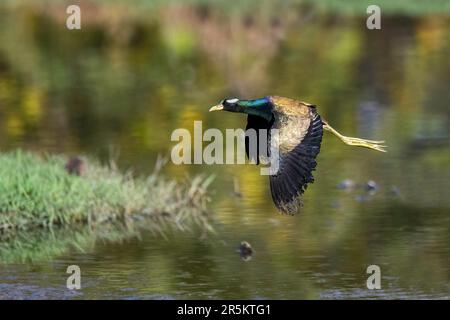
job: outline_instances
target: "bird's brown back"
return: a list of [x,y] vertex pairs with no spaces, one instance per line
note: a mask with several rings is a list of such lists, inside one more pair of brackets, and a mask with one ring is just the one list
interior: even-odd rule
[[276,96],[271,96],[271,99],[274,106],[274,110],[275,120],[272,128],[279,129],[279,141],[277,141],[281,153],[289,152],[299,144],[300,144],[308,130],[311,122],[314,118],[316,114],[315,106],[308,103],[284,97]]
[[275,96],[271,96],[270,98],[275,108],[274,111],[278,112],[283,113],[290,116],[301,116],[309,118],[311,109],[315,109],[314,105],[301,101],[285,97]]

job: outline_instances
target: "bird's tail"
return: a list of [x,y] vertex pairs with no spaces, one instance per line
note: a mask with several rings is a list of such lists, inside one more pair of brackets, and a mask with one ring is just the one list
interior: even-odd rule
[[386,141],[380,141],[363,139],[352,137],[345,136],[341,134],[333,128],[324,120],[322,120],[324,129],[332,133],[337,136],[337,137],[347,145],[363,147],[375,150],[382,152],[386,152],[385,148],[388,147],[383,143]]

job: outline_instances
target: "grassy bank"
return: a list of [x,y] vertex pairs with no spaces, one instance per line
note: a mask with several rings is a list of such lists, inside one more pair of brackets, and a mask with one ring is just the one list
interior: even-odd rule
[[112,164],[104,166],[93,160],[85,161],[85,170],[81,176],[68,174],[65,169],[66,158],[62,156],[39,155],[17,151],[0,155],[0,233],[4,234],[16,230],[29,230],[39,228],[51,228],[57,226],[68,226],[86,224],[93,226],[107,222],[119,221],[126,223],[132,221],[151,220],[156,229],[167,224],[183,229],[194,223],[209,230],[207,207],[207,188],[211,180],[198,177],[183,183],[167,179],[160,172],[162,161],[158,161],[153,174],[148,177],[135,177],[130,173],[122,173]]

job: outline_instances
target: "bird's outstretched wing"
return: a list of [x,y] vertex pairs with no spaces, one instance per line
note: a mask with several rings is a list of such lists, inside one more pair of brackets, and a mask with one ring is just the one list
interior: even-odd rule
[[301,142],[291,150],[284,153],[280,152],[279,159],[279,170],[277,174],[269,176],[270,182],[270,187],[273,200],[276,206],[281,212],[289,214],[295,214],[298,210],[301,204],[299,197],[306,189],[308,183],[312,183],[314,180],[312,173],[317,164],[315,159],[320,150],[323,132],[323,124],[319,115],[315,114],[309,125],[307,132]]

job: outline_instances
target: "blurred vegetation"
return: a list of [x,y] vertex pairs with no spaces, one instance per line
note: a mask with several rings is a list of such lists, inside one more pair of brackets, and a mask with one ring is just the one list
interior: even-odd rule
[[132,238],[140,236],[140,231],[149,230],[160,232],[162,227],[161,223],[155,223],[147,221],[136,228],[134,220],[130,220],[129,223],[125,224],[118,222],[105,222],[99,225],[84,226],[80,224],[49,229],[36,229],[25,232],[10,233],[2,235],[2,242],[0,245],[0,262],[5,264],[8,263],[35,263],[66,254],[71,251],[86,252],[93,249],[98,244],[104,242],[120,242]]
[[[190,6],[194,5],[211,6],[224,10],[241,13],[256,10],[262,8],[268,12],[273,8],[284,9],[297,5],[313,5],[317,6],[321,9],[342,13],[350,13],[364,16],[367,6],[375,4],[381,7],[384,13],[393,14],[420,15],[435,13],[450,13],[450,4],[445,0],[434,0],[430,1],[412,0],[400,0],[396,1],[384,0],[379,0],[375,3],[369,0],[290,0],[279,2],[271,0],[242,0],[237,2],[233,2],[225,0],[184,0],[182,4]],[[133,7],[151,9],[169,5],[180,4],[180,0],[133,0]],[[119,0],[76,0],[69,4],[95,4],[102,5],[107,4],[113,6],[115,5],[123,7],[123,1]],[[40,5],[68,4],[68,0],[41,0]],[[16,5],[21,2],[28,5],[35,2],[31,0],[24,0],[20,1],[14,0],[5,0],[4,2],[11,5]]]
[[0,233],[21,230],[31,230],[38,227],[47,228],[58,226],[73,226],[79,224],[99,225],[106,221],[112,222],[117,221],[128,223],[134,219],[151,219],[155,229],[160,228],[165,224],[172,224],[182,229],[189,222],[194,222],[210,230],[206,208],[207,196],[205,191],[211,179],[195,178],[184,185],[166,179],[160,175],[160,163],[152,175],[147,178],[135,178],[128,174],[122,174],[113,165],[105,168],[90,160],[86,165],[86,172],[80,176],[68,174],[64,168],[66,158],[55,156],[39,156],[18,151],[0,155]]

